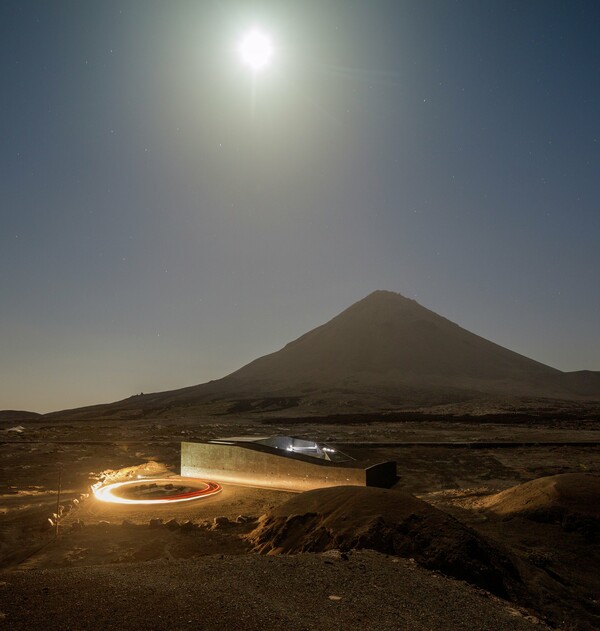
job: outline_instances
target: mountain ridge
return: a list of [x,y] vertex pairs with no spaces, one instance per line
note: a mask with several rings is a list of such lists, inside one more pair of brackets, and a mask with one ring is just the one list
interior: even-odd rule
[[80,410],[112,409],[117,410],[186,406],[242,397],[298,397],[310,405],[318,405],[319,400],[351,396],[359,408],[362,400],[370,409],[377,400],[380,407],[416,404],[436,404],[486,396],[529,396],[549,398],[600,399],[600,372],[582,371],[566,373],[515,352],[470,332],[409,298],[387,290],[377,290],[350,306],[328,321],[293,340],[279,350],[256,359],[221,379],[170,391],[134,396],[116,403],[89,407]]

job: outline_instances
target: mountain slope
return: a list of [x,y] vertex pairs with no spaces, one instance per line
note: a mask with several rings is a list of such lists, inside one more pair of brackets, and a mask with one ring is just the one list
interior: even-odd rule
[[327,323],[302,336],[279,351],[256,360],[227,377],[232,382],[260,381],[266,384],[291,385],[303,381],[323,383],[341,383],[347,380],[362,379],[383,384],[401,382],[423,384],[423,380],[461,384],[466,381],[494,381],[535,382],[560,375],[559,371],[517,354],[471,333],[411,300],[391,292],[377,291],[355,304]]
[[178,390],[134,397],[111,405],[115,409],[142,409],[196,404],[212,400],[242,397],[316,397],[335,392],[353,396],[360,402],[374,396],[392,401],[422,405],[468,399],[486,394],[506,396],[530,396],[556,398],[600,398],[600,372],[565,373],[518,354],[473,334],[411,300],[390,291],[376,291],[353,305],[325,324],[305,334],[278,351],[260,358],[219,380]]

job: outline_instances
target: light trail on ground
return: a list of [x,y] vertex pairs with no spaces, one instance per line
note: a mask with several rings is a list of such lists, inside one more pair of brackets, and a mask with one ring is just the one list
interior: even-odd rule
[[[222,488],[217,482],[200,480],[192,478],[188,479],[176,478],[178,479],[166,478],[164,479],[144,479],[113,483],[93,490],[94,495],[99,501],[113,503],[132,505],[151,505],[184,502],[208,497],[221,492]],[[127,487],[133,487],[145,484],[167,485],[168,484],[173,485],[175,483],[183,484],[187,486],[200,486],[201,488],[183,493],[168,495],[159,498],[137,499],[122,497],[114,492]]]

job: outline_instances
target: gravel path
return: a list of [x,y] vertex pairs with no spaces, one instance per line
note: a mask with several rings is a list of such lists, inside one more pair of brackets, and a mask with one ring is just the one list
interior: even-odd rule
[[178,561],[161,561],[113,566],[6,572],[0,573],[0,626],[14,631],[55,630],[125,630],[172,631],[186,629],[252,631],[277,628],[289,631],[334,630],[421,631],[430,630],[507,631],[544,630],[546,625],[525,617],[508,604],[458,581],[451,580],[419,568],[412,562],[368,551],[354,552],[346,556],[334,551],[325,554],[275,557],[253,555],[237,556],[214,556]]

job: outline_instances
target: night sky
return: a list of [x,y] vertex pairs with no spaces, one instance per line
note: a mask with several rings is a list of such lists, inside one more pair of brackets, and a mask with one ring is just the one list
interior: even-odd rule
[[[54,1],[1,0],[0,13],[0,408],[45,411],[116,400],[135,393],[171,389],[219,378],[259,356],[272,352],[378,288],[398,291],[481,336],[562,370],[600,369],[600,7],[599,1],[313,1]],[[255,77],[240,61],[236,46],[246,30],[256,24],[272,36],[275,50],[271,65]]]

